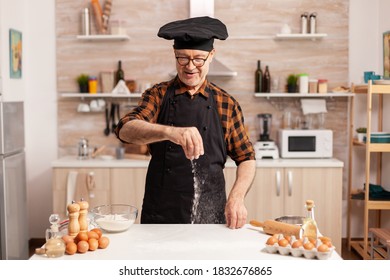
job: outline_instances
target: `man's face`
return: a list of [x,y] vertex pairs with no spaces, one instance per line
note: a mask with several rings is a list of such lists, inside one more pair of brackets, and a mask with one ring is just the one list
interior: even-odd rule
[[[183,83],[192,88],[198,89],[203,83],[209,70],[209,66],[215,53],[214,49],[210,52],[199,50],[190,50],[192,49],[185,50],[179,49],[181,50],[174,50],[176,59],[176,67],[179,78]],[[188,63],[186,65],[187,59],[190,59]],[[199,65],[203,64],[203,66]]]

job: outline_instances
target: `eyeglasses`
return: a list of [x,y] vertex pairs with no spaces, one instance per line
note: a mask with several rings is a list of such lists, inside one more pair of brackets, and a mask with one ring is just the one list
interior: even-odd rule
[[210,54],[210,51],[206,58],[195,58],[191,59],[187,57],[180,57],[176,56],[176,59],[177,61],[180,66],[184,66],[188,65],[191,60],[194,65],[194,66],[198,67],[202,67],[204,65]]

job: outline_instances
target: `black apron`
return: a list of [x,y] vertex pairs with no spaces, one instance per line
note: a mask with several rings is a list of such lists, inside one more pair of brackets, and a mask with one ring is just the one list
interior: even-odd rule
[[[169,224],[190,223],[225,224],[224,210],[226,202],[225,182],[223,171],[227,156],[222,127],[212,92],[210,90],[208,99],[199,93],[192,98],[188,93],[175,95],[175,89],[173,85],[168,88],[163,100],[161,110],[156,123],[181,127],[188,127],[193,126],[197,127],[202,137],[205,154],[198,159],[191,161],[185,157],[182,147],[169,141],[161,141],[150,145],[150,152],[152,156],[148,169],[141,218],[141,223]],[[197,190],[196,195],[198,203],[194,203],[194,185]]]

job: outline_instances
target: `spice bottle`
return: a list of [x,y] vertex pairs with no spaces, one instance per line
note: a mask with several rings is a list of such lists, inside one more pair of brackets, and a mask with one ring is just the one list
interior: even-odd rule
[[310,240],[317,240],[318,233],[318,229],[316,221],[315,222],[314,209],[315,205],[313,200],[306,200],[306,206],[305,204],[306,212],[306,216],[303,222],[301,230],[301,238],[307,238]]

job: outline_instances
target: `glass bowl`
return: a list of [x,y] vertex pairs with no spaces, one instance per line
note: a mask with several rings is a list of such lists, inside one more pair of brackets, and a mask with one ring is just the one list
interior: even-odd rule
[[134,223],[137,217],[138,213],[138,209],[132,205],[120,204],[113,204],[109,205],[103,205],[95,207],[91,210],[92,218],[92,222],[97,226],[107,232],[122,232],[128,230]]

